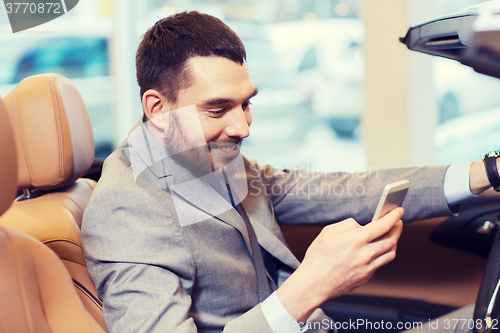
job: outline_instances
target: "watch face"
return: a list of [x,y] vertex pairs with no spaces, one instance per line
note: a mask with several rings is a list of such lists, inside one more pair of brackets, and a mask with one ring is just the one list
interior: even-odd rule
[[486,158],[495,158],[500,157],[500,150],[496,150],[498,151],[493,151],[485,154],[483,155],[482,160],[484,160]]
[[495,152],[490,152],[489,155],[489,157],[495,157],[495,158],[500,156],[500,151],[493,151]]

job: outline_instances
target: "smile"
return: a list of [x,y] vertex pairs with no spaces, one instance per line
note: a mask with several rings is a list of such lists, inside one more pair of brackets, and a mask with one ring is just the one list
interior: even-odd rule
[[239,146],[236,144],[229,144],[231,145],[227,145],[215,147],[212,149],[216,151],[225,158],[232,158],[238,155],[239,153]]
[[223,150],[227,152],[230,152],[235,150],[237,146],[235,145],[231,147],[224,147],[218,148],[222,150]]

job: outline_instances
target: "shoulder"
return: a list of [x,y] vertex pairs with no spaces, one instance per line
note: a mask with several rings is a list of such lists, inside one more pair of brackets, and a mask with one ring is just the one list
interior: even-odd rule
[[105,161],[101,176],[84,213],[83,226],[88,226],[96,223],[118,224],[123,226],[131,221],[135,222],[140,220],[144,223],[157,223],[160,219],[164,221],[175,220],[175,212],[169,208],[172,204],[171,196],[166,185],[166,177],[159,179],[154,175],[148,167],[140,168],[133,168],[134,159],[132,150],[126,144],[114,151]]

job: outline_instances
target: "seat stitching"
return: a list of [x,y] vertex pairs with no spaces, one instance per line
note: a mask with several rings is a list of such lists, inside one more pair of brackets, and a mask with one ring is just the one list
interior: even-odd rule
[[49,79],[49,88],[50,88],[53,101],[53,105],[55,110],[54,114],[56,129],[58,136],[58,157],[59,171],[59,175],[63,183],[67,182],[66,181],[65,174],[63,176],[64,168],[63,158],[64,154],[64,141],[63,137],[61,121],[60,116],[59,101],[57,98],[57,93],[55,89],[54,90],[55,82],[57,77],[52,75]]
[[42,243],[43,243],[46,245],[53,242],[62,241],[66,241],[78,246],[79,248],[83,248],[82,247],[81,243],[73,239],[69,238],[62,237],[59,237],[55,238],[51,238],[43,240],[42,239]]

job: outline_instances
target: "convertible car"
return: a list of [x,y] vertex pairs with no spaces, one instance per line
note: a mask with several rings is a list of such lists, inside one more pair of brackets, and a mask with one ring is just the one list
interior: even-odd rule
[[[2,157],[0,174],[0,332],[106,332],[102,313],[102,303],[88,274],[81,247],[80,228],[83,212],[101,172],[103,159],[94,158],[94,146],[88,113],[77,89],[69,79],[57,74],[44,74],[25,78],[0,101],[0,150]],[[400,331],[429,324],[431,320],[452,310],[470,304],[476,303],[475,318],[465,323],[480,333],[499,328],[500,308],[497,302],[499,283],[500,244],[496,237],[500,228],[500,195],[489,190],[477,198],[462,205],[460,216],[420,221],[406,225],[398,246],[398,255],[394,261],[378,270],[369,282],[347,295],[328,301],[322,308],[339,323],[354,323],[338,326],[338,332]],[[500,12],[491,6],[431,21],[411,28],[401,41],[411,49],[457,60],[485,74],[500,77]],[[320,231],[321,227],[299,226],[284,226],[282,230],[289,245],[298,258],[302,259],[309,244]]]

